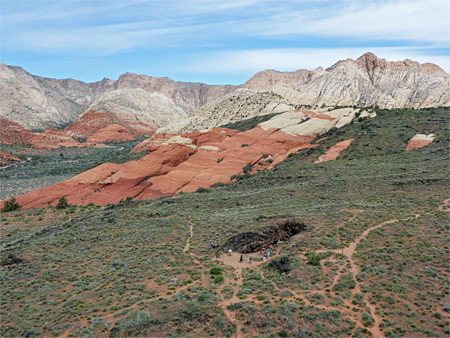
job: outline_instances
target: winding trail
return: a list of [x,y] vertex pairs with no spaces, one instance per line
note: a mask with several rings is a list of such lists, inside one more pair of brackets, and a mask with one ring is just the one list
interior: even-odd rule
[[[360,317],[360,313],[356,313],[350,310],[355,306],[351,303],[357,293],[361,293],[361,286],[356,277],[360,271],[360,267],[355,261],[353,257],[360,242],[364,239],[373,231],[389,224],[418,218],[423,214],[433,214],[437,210],[433,211],[423,212],[410,217],[399,219],[391,219],[372,226],[368,228],[357,238],[346,247],[332,250],[325,249],[315,250],[315,253],[333,252],[335,254],[343,254],[350,264],[352,277],[356,284],[353,290],[350,298],[345,300],[343,307],[336,307],[324,304],[315,304],[306,297],[317,293],[323,294],[324,290],[316,291],[307,291],[301,292],[293,290],[289,290],[292,295],[287,299],[294,299],[301,300],[305,304],[320,310],[340,310],[346,317],[350,317],[355,323],[353,333],[358,328],[367,329],[374,338],[387,338],[380,328],[382,319],[376,312],[375,304],[370,306],[364,295],[365,306],[369,311],[374,321],[373,327],[365,327]],[[283,247],[282,245],[267,261],[254,261],[250,265],[249,257],[259,257],[258,253],[248,254],[244,254],[244,263],[239,263],[240,253],[224,254],[217,258],[224,266],[231,268],[232,272],[230,276],[225,274],[224,286],[219,291],[223,300],[218,302],[218,306],[222,308],[227,319],[236,325],[235,337],[243,337],[242,331],[243,323],[237,317],[237,311],[232,311],[226,308],[229,305],[243,301],[237,295],[244,282],[242,273],[245,268],[256,269],[258,266],[278,256]],[[194,224],[190,214],[188,217],[190,235],[187,240],[183,252],[188,254],[192,258],[194,262],[200,265],[204,264],[188,252],[190,248],[190,242],[194,235]],[[355,220],[358,214],[364,210],[348,210],[341,210],[355,213],[352,217],[336,226],[337,230],[346,224]],[[437,211],[450,212],[450,198],[445,200],[438,206]],[[349,272],[337,271],[332,283],[328,288],[332,288],[343,274]],[[223,292],[225,288],[230,288],[234,291],[230,298],[223,298]],[[180,292],[200,282],[201,281],[197,281],[191,284],[178,287],[175,292]],[[113,313],[101,317],[104,319],[109,319],[115,322]],[[69,327],[60,337],[67,337],[71,331]],[[248,295],[250,300],[256,303],[261,302],[255,297]],[[276,283],[271,282],[278,291],[282,291]],[[130,305],[129,310],[136,308],[138,304]],[[301,258],[306,259],[305,255],[299,254]],[[258,334],[258,332],[249,332],[247,334]],[[322,269],[325,263],[321,261]]]
[[191,216],[189,214],[188,218],[190,219],[188,221],[190,225],[189,231],[190,229],[190,236],[187,240],[185,248],[183,250],[184,253],[187,253],[189,251],[190,247],[190,241],[193,236],[193,228],[194,224],[193,224]]

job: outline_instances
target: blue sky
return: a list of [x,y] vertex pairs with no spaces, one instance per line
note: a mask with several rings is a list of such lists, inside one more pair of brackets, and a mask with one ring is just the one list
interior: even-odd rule
[[258,71],[269,69],[292,71],[299,69],[314,69],[319,66],[328,67],[341,59],[358,57],[368,51],[374,52],[377,56],[396,61],[408,58],[416,61],[436,63],[450,73],[450,2],[446,0],[329,0],[272,1],[268,0],[205,1],[193,0],[110,0],[106,1],[72,0],[0,0],[1,22],[0,59],[4,64],[21,66],[32,74],[55,78],[72,78],[88,82],[98,81],[105,77],[114,79],[126,72],[156,76],[166,76],[178,81],[203,82],[211,84],[242,84]]

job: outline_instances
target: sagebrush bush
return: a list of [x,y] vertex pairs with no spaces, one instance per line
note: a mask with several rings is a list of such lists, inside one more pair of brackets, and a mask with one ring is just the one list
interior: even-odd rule
[[5,202],[4,207],[0,210],[3,212],[8,212],[17,210],[21,208],[21,206],[17,203],[15,198],[14,197],[9,200]]

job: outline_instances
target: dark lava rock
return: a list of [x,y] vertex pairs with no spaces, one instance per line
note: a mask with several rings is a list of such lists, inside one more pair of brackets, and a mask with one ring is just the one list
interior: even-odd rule
[[269,266],[270,268],[278,270],[281,273],[286,273],[288,274],[292,269],[290,265],[291,265],[291,262],[289,258],[285,256],[278,259],[277,259],[270,261]]
[[284,241],[306,229],[305,224],[292,219],[288,219],[277,223],[276,225],[262,228],[258,231],[241,233],[228,239],[222,247],[224,251],[228,251],[228,249],[246,254],[255,252],[260,250],[264,247],[268,248],[271,244],[273,245],[280,241]]

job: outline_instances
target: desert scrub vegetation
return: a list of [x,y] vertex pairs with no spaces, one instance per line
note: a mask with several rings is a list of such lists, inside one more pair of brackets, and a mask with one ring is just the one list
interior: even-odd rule
[[80,173],[106,162],[123,163],[132,160],[138,159],[144,156],[146,152],[129,154],[130,150],[140,141],[131,141],[111,145],[107,148],[61,148],[57,150],[50,150],[36,149],[25,146],[18,146],[0,145],[0,150],[10,152],[19,157],[22,161],[0,169],[0,180],[2,183],[2,189],[0,189],[0,200],[10,197],[15,196],[46,186],[58,183],[71,178]]
[[[22,210],[0,214],[1,261],[6,263],[10,254],[23,261],[0,267],[0,335],[5,337],[26,336],[101,336],[135,334],[150,336],[169,334],[173,336],[230,336],[238,332],[250,336],[304,336],[369,337],[374,318],[382,318],[380,327],[387,336],[445,336],[447,331],[448,293],[448,212],[436,210],[448,196],[448,178],[449,144],[447,139],[448,111],[437,110],[412,111],[406,116],[390,110],[375,118],[331,131],[324,142],[324,149],[344,138],[358,137],[356,145],[336,161],[312,164],[314,153],[299,152],[271,170],[244,177],[232,184],[212,186],[208,191],[143,201],[131,201],[103,207],[87,206],[62,209]],[[291,261],[289,274],[269,267],[269,262],[244,270],[240,279],[233,279],[231,268],[216,264],[216,251],[209,248],[210,241],[224,242],[234,235],[271,225],[288,218],[298,218],[307,225],[305,231],[278,245],[272,260],[287,256]],[[392,219],[400,219],[370,232],[359,244],[353,257],[360,272],[352,276],[352,267],[337,245],[346,247],[370,227]],[[403,153],[406,139],[415,132],[437,133],[436,141],[426,147]],[[189,254],[183,252],[189,234],[189,220],[194,224]],[[322,256],[319,265],[308,264],[307,252]],[[232,297],[239,297],[229,308],[221,305]],[[210,274],[214,267],[222,268],[222,274]],[[224,283],[215,283],[215,277],[224,276]],[[227,311],[236,316],[237,324],[227,316]],[[389,134],[383,130],[383,124],[390,128]]]
[[5,200],[4,206],[5,207],[1,208],[1,212],[8,212],[18,210],[22,207],[17,203],[15,198],[14,197],[10,199],[6,201]]

